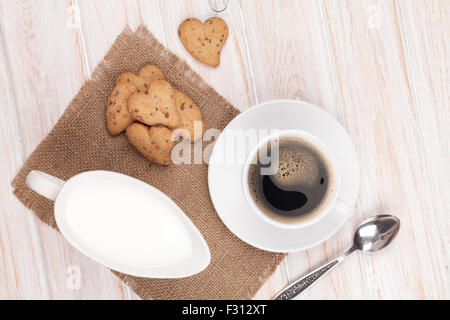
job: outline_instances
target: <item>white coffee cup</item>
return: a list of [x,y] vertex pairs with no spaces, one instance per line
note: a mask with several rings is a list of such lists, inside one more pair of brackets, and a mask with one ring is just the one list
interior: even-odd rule
[[[249,205],[256,214],[267,223],[274,225],[278,227],[291,229],[298,228],[302,228],[313,224],[326,216],[332,211],[339,211],[346,215],[350,216],[354,210],[353,206],[338,198],[341,179],[339,166],[336,158],[330,148],[321,140],[317,137],[304,131],[298,130],[283,130],[270,135],[260,140],[254,148],[249,153],[243,166],[242,179],[242,186],[245,197]],[[259,150],[270,142],[277,138],[280,139],[284,137],[296,137],[312,144],[320,153],[324,155],[335,176],[334,181],[334,186],[332,192],[328,197],[327,203],[322,207],[320,211],[311,217],[301,221],[295,222],[281,222],[270,217],[261,210],[257,205],[251,194],[248,177],[249,175],[249,170],[255,159]]]

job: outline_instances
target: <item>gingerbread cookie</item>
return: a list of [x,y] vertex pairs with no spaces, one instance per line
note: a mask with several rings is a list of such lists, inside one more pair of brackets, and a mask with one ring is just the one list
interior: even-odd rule
[[195,18],[189,18],[183,21],[180,25],[178,31],[179,36],[184,46],[193,57],[206,64],[215,67],[220,64],[220,54],[228,36],[228,27],[225,21],[217,17],[213,17],[208,19],[203,23],[199,20]]
[[109,132],[113,135],[117,135],[124,131],[132,122],[133,120],[128,110],[127,104],[130,96],[139,90],[134,84],[130,83],[124,83],[120,82],[122,83],[118,83],[112,92],[108,101],[108,105],[106,113],[106,126]]
[[156,80],[151,83],[148,89],[148,93],[135,93],[130,96],[128,103],[128,110],[134,119],[150,126],[157,125],[166,126],[170,128],[174,128],[178,127],[181,121],[180,116],[175,105],[175,97],[174,90],[168,82],[164,80]]
[[[182,92],[178,90],[175,90],[175,95],[176,107],[180,115],[181,123],[178,127],[180,129],[177,133],[186,139],[189,139],[194,142],[200,139],[203,135],[204,127],[202,120],[202,116],[200,111],[198,107],[192,100],[192,99]],[[194,132],[196,128],[197,132]]]
[[162,70],[153,65],[149,65],[142,68],[139,73],[139,76],[131,72],[127,72],[120,74],[116,80],[116,85],[110,96],[108,102],[108,106],[106,114],[106,125],[109,132],[113,135],[117,135],[124,131],[133,121],[133,120],[128,110],[128,100],[132,93],[139,92],[147,92],[150,85],[153,81],[164,78]]
[[152,152],[152,158],[155,162],[160,164],[167,165],[171,163],[171,151],[174,145],[171,135],[172,135],[172,131],[165,127],[159,126],[154,126],[149,128],[149,133],[150,143],[153,147]]
[[164,78],[163,72],[157,66],[149,65],[141,69],[138,75],[127,71],[116,78],[116,85],[109,98],[109,103],[106,114],[107,129],[112,135],[116,135],[126,130],[126,135],[131,144],[145,157],[152,161],[164,165],[171,164],[171,153],[174,143],[172,137],[176,134],[172,131],[180,129],[178,134],[193,142],[201,138],[204,130],[201,113],[197,105],[184,93],[174,89]]
[[143,124],[139,123],[132,123],[126,130],[126,135],[131,144],[145,157],[150,160],[160,164],[167,165],[171,163],[171,151],[174,144],[171,138],[171,132],[168,128],[159,126],[151,127],[150,128]]
[[139,73],[139,77],[149,84],[156,80],[164,80],[164,75],[161,69],[153,65],[147,65],[141,69]]
[[121,73],[116,80],[116,85],[121,84],[130,83],[134,85],[138,88],[138,92],[142,92],[146,89],[145,88],[147,85],[144,80],[139,77],[133,73],[129,72],[125,72],[127,73]]

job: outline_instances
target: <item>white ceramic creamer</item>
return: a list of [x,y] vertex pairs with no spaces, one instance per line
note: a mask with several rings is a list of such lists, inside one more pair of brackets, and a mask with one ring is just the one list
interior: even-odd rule
[[175,278],[188,276],[200,272],[209,264],[210,254],[207,244],[196,227],[175,203],[159,190],[137,179],[117,173],[105,171],[92,171],[79,174],[65,182],[59,179],[39,171],[32,171],[27,178],[27,183],[33,190],[54,201],[55,219],[61,232],[73,246],[94,260],[114,270],[135,276],[159,278]]

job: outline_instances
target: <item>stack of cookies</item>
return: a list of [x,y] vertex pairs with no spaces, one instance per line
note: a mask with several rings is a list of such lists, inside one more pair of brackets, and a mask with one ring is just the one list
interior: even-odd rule
[[125,131],[129,141],[140,153],[148,159],[159,164],[166,165],[171,164],[171,151],[174,145],[174,141],[180,136],[193,142],[201,138],[204,130],[201,113],[197,105],[184,93],[175,89],[165,80],[162,70],[152,64],[142,68],[138,75],[128,72],[119,75],[116,81],[116,85],[110,96],[106,113],[106,126],[111,135],[118,135]]

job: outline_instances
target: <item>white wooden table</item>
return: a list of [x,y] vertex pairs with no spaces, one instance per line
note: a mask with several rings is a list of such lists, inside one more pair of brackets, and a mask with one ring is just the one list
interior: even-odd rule
[[[336,117],[344,125],[355,142],[362,164],[362,183],[355,218],[327,242],[306,251],[290,254],[258,293],[256,298],[269,298],[284,285],[341,252],[349,246],[355,226],[366,217],[380,213],[391,213],[400,217],[402,225],[398,238],[386,251],[372,256],[357,253],[302,295],[301,299],[435,299],[448,299],[450,295],[449,269],[450,253],[450,166],[449,149],[450,127],[450,1],[446,0],[285,0],[230,0],[228,9],[219,15],[229,24],[230,36],[223,50],[221,65],[217,69],[209,68],[191,58],[179,41],[176,30],[181,20],[193,16],[202,19],[213,15],[206,0],[33,0],[0,0],[0,298],[115,299],[136,299],[135,295],[108,270],[85,257],[69,245],[59,233],[42,223],[12,195],[10,182],[25,160],[49,131],[123,28],[128,24],[134,29],[142,22],[166,46],[189,63],[203,78],[242,111],[261,101],[280,98],[301,99],[318,105]],[[80,270],[80,283],[73,281]]]

